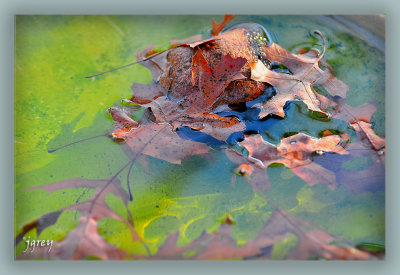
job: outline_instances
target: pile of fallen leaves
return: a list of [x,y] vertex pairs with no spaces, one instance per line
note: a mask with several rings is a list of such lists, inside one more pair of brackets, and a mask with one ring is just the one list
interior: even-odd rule
[[[374,133],[369,120],[376,109],[371,103],[355,108],[346,104],[347,86],[335,77],[333,70],[324,59],[326,48],[323,35],[317,32],[323,43],[323,50],[302,50],[296,54],[267,39],[256,27],[237,27],[220,34],[231,18],[227,15],[221,24],[213,23],[212,37],[203,41],[198,35],[185,41],[171,41],[171,49],[158,53],[150,46],[136,54],[138,62],[151,71],[154,82],[146,85],[136,83],[132,85],[133,96],[122,106],[114,106],[108,110],[116,124],[111,134],[114,139],[123,142],[131,161],[111,178],[103,180],[90,180],[74,179],[33,188],[51,192],[62,189],[84,187],[94,189],[94,193],[88,200],[45,215],[25,226],[17,241],[35,227],[38,234],[45,228],[55,223],[63,210],[76,209],[82,213],[78,226],[61,241],[55,243],[51,251],[47,254],[47,248],[37,248],[34,253],[22,254],[21,257],[73,259],[83,259],[89,256],[94,256],[104,259],[183,259],[186,252],[195,251],[189,259],[269,259],[272,247],[287,237],[289,233],[295,235],[299,240],[295,248],[285,258],[296,259],[324,258],[329,259],[374,259],[380,256],[354,248],[350,242],[324,231],[317,226],[287,213],[268,198],[269,181],[266,169],[271,163],[282,163],[310,185],[323,184],[333,189],[340,185],[345,185],[351,193],[377,189],[374,177],[383,176],[385,140]],[[176,246],[178,232],[169,236],[155,255],[142,256],[129,254],[107,243],[97,232],[97,221],[102,218],[109,217],[123,221],[131,230],[133,240],[142,241],[136,233],[128,205],[134,195],[122,188],[117,177],[122,170],[131,168],[135,161],[145,161],[148,156],[179,164],[189,156],[205,154],[213,148],[210,144],[182,136],[179,132],[186,127],[225,143],[232,134],[243,131],[243,138],[237,141],[237,145],[246,150],[245,156],[227,145],[224,149],[229,159],[238,166],[232,182],[241,175],[275,210],[256,238],[240,247],[230,235],[232,224],[228,218],[215,233],[205,233],[185,247]],[[259,120],[278,116],[284,118],[286,102],[294,100],[303,101],[311,111],[319,113],[320,117],[327,119],[340,119],[352,126],[356,134],[353,138],[346,133],[333,133],[327,129],[318,138],[299,133],[282,138],[277,146],[264,140],[260,133],[246,133],[246,123],[237,117],[222,115],[242,104],[255,102],[251,108],[259,108]],[[348,155],[352,157],[367,156],[373,160],[370,168],[362,171],[352,171],[325,168],[324,163]],[[127,219],[110,209],[104,199],[109,192],[117,196],[124,202],[129,215]],[[133,120],[133,116],[140,107],[145,111],[139,120]],[[316,93],[315,85],[325,88],[327,96]],[[335,241],[344,245],[332,245]]]

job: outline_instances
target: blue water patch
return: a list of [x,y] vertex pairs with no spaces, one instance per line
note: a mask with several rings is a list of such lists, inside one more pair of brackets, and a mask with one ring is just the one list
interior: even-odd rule
[[275,145],[279,144],[282,138],[299,133],[304,133],[313,137],[321,137],[325,129],[337,134],[347,133],[352,139],[355,138],[355,133],[352,127],[346,122],[341,120],[329,118],[320,113],[311,111],[307,108],[306,104],[301,101],[296,100],[286,101],[284,108],[285,117],[284,118],[271,114],[261,119],[259,118],[260,108],[250,108],[243,106],[231,111],[218,113],[220,117],[236,117],[246,125],[246,130],[237,132],[230,135],[226,141],[218,140],[211,136],[199,131],[194,130],[189,127],[181,127],[177,129],[178,135],[183,138],[192,140],[206,144],[215,149],[230,145],[232,146],[243,140],[245,135],[258,134],[262,135],[265,141]]
[[235,111],[219,115],[227,115],[242,118],[244,123],[246,124],[246,130],[232,134],[228,139],[228,143],[232,145],[244,139],[244,134],[261,134],[266,141],[276,145],[279,144],[282,138],[301,132],[309,135],[313,137],[321,137],[323,131],[328,130],[338,133],[346,133],[350,136],[354,136],[354,130],[345,121],[324,117],[319,113],[308,110],[307,106],[303,102],[295,100],[287,102],[284,107],[285,118],[284,118],[271,114],[261,120],[253,114],[259,114],[260,110],[251,108],[240,114],[235,114]]
[[186,139],[192,140],[198,142],[204,143],[213,148],[214,149],[218,149],[222,147],[226,147],[227,143],[224,141],[219,140],[209,135],[197,130],[193,130],[193,129],[187,126],[185,126],[177,128],[176,132],[181,138]]

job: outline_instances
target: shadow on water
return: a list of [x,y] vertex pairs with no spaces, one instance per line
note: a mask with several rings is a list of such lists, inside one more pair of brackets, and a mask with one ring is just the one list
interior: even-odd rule
[[[301,101],[293,100],[286,103],[284,107],[285,118],[274,115],[269,115],[263,119],[259,119],[260,108],[248,108],[244,105],[232,111],[217,114],[224,117],[235,117],[246,124],[246,129],[232,134],[228,138],[226,142],[222,142],[210,136],[199,131],[194,130],[188,127],[184,127],[178,128],[178,132],[182,138],[190,139],[195,141],[204,143],[209,145],[216,149],[229,146],[234,146],[239,142],[244,140],[244,135],[259,134],[268,142],[276,146],[280,143],[281,139],[298,133],[304,133],[312,137],[321,137],[325,130],[340,134],[345,133],[352,137],[356,136],[353,128],[347,123],[341,120],[329,118],[319,113],[309,110],[305,104]],[[254,105],[252,101],[248,106]]]

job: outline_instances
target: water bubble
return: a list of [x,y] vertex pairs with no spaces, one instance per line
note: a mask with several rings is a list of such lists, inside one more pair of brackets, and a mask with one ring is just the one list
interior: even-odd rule
[[228,30],[241,29],[245,29],[248,42],[251,52],[253,58],[256,63],[259,59],[266,67],[270,67],[270,62],[265,56],[263,46],[267,45],[271,46],[274,41],[270,33],[262,26],[258,24],[254,23],[242,23],[235,25]]
[[274,36],[261,25],[256,23],[241,23],[234,25],[226,30],[228,31],[242,28],[247,30],[247,31],[246,35],[250,38],[249,39],[261,41],[265,44],[270,45],[275,41]]

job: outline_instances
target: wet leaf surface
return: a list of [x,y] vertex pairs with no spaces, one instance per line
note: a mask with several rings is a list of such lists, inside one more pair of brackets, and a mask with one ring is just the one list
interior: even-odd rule
[[[163,51],[151,45],[135,53],[138,63],[151,71],[152,80],[150,84],[134,83],[130,85],[132,93],[124,102],[107,109],[114,124],[113,129],[96,137],[102,138],[109,134],[119,151],[111,161],[119,160],[106,177],[101,169],[90,177],[59,175],[60,181],[49,180],[22,188],[27,194],[44,190],[51,194],[71,189],[92,191],[81,198],[63,202],[63,206],[37,212],[32,220],[25,219],[16,233],[16,246],[21,247],[23,237],[36,233],[39,239],[42,232],[55,226],[61,214],[72,210],[79,214],[76,227],[55,242],[51,254],[39,246],[34,254],[21,253],[17,258],[85,259],[94,257],[105,260],[120,259],[324,259],[358,260],[381,259],[383,254],[356,246],[356,242],[364,240],[339,231],[344,225],[331,227],[317,214],[344,210],[333,205],[345,205],[357,212],[361,204],[356,199],[375,193],[377,206],[382,202],[380,195],[384,189],[385,138],[377,134],[371,121],[380,103],[369,102],[355,108],[347,103],[349,87],[337,78],[325,55],[330,55],[330,38],[318,31],[319,47],[298,49],[296,54],[273,41],[259,24],[242,24],[226,29],[233,16],[225,16],[221,23],[212,22],[211,37],[205,39],[200,35],[172,40],[169,48]],[[382,206],[372,217],[378,217],[374,233],[364,233],[363,238],[382,238]],[[69,154],[65,143],[48,150],[52,154]],[[86,137],[82,140],[96,144],[96,139]],[[327,197],[325,201],[316,199],[318,195]],[[95,79],[110,76],[98,74]]]

